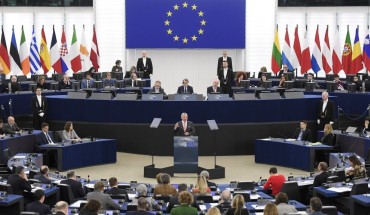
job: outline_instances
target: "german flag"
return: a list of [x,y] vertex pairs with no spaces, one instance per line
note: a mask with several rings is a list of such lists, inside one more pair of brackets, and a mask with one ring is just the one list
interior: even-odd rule
[[1,42],[0,47],[0,62],[1,66],[3,69],[3,73],[5,74],[9,74],[10,72],[10,61],[5,38],[3,27],[2,28]]

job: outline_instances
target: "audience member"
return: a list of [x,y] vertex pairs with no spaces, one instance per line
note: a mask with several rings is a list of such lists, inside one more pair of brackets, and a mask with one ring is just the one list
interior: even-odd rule
[[294,73],[292,71],[288,70],[288,65],[286,64],[284,64],[282,65],[283,69],[281,70],[280,71],[278,75],[278,78],[280,78],[285,75],[282,74],[288,73],[292,73],[294,76]]
[[197,178],[196,185],[195,183],[195,188],[192,189],[192,193],[195,194],[210,194],[211,192],[210,188],[208,187],[206,178],[204,176],[200,175]]
[[126,72],[124,79],[125,78],[130,78],[133,73],[135,73],[136,75],[137,71],[137,70],[135,66],[133,66],[131,67],[129,72]]
[[317,187],[322,186],[322,184],[327,182],[327,178],[329,177],[329,173],[327,171],[328,166],[326,162],[320,162],[318,165],[318,169],[319,173],[314,179],[313,187]]
[[5,134],[4,131],[4,124],[2,119],[0,119],[0,138],[3,138]]
[[83,207],[79,213],[79,215],[98,215],[98,211],[100,210],[101,206],[100,202],[96,200],[92,199],[93,200],[88,201],[86,205]]
[[270,202],[268,203],[267,203],[264,209],[263,214],[266,215],[279,215],[277,207],[274,203]]
[[209,177],[209,172],[205,170],[204,170],[199,174],[206,178],[208,186],[209,187],[217,187],[216,183],[209,181],[210,175]]
[[329,95],[326,91],[322,93],[322,100],[320,103],[318,113],[318,117],[317,122],[319,126],[318,125],[318,130],[323,130],[325,125],[328,124],[333,124],[334,122],[334,102],[333,102],[328,99]]
[[263,74],[264,73],[268,72],[266,67],[264,66],[262,67],[261,67],[259,72],[258,73],[257,78],[261,79],[261,78]]
[[169,174],[165,173],[164,173],[162,174],[161,175],[161,180],[162,184],[157,185],[154,189],[154,196],[160,195],[165,196],[176,196],[177,194],[176,188],[170,185],[170,178],[171,178]]
[[242,82],[243,80],[247,80],[247,77],[246,72],[237,72],[236,75],[235,80],[235,84],[237,87],[241,87],[242,86]]
[[45,194],[43,190],[41,189],[37,189],[34,193],[34,195],[35,201],[31,203],[27,204],[26,209],[27,212],[35,212],[39,214],[40,215],[47,215],[52,214],[51,210],[49,205],[44,204],[45,198]]
[[138,196],[135,197],[132,201],[132,203],[137,203],[139,198],[142,197],[146,200],[148,204],[146,205],[148,206],[147,209],[149,211],[156,210],[160,210],[160,206],[156,204],[154,199],[151,197],[147,195],[147,189],[146,185],[142,184],[138,184],[140,185],[137,185],[136,190]]
[[363,178],[366,178],[366,170],[364,166],[359,160],[355,154],[353,154],[348,158],[350,166],[350,169],[346,170],[345,174],[346,174],[348,180],[355,180]]
[[149,93],[153,93],[152,94],[156,93],[166,95],[166,94],[163,88],[161,88],[161,83],[158,79],[156,82],[155,80],[155,86],[154,84],[153,88],[150,89]]
[[285,76],[281,76],[278,87],[282,88],[286,88],[286,82],[285,84],[286,78]]
[[55,141],[52,134],[50,133],[49,135],[49,125],[46,123],[42,123],[41,127],[42,133],[41,131],[39,135],[40,139],[39,137],[40,142],[39,145],[49,144],[53,144],[57,141]]
[[[180,204],[179,201],[179,200],[178,196],[173,196],[171,197],[170,197],[168,205],[166,211],[166,213],[170,213],[173,207]],[[178,187],[178,194],[179,194],[184,191],[187,191],[187,187],[188,188],[186,184],[179,184]],[[195,202],[197,201],[193,201],[192,207],[197,208],[198,211],[200,211],[199,205]]]
[[216,207],[220,210],[219,211],[223,213],[229,211],[227,210],[231,208],[231,192],[228,190],[224,190],[221,194],[220,198],[219,203]]
[[362,81],[359,80],[357,76],[354,76],[353,81],[353,85],[354,83],[356,87],[356,91],[361,91],[362,89]]
[[150,77],[153,73],[153,67],[151,58],[149,58],[147,57],[147,53],[146,51],[142,51],[142,57],[138,59],[136,69],[137,67],[137,71],[143,71],[144,73],[143,79],[144,78],[150,78]]
[[17,125],[15,122],[15,121],[14,117],[10,116],[9,116],[7,120],[9,122],[3,126],[4,133],[7,134],[11,134],[13,135],[17,133],[21,133],[22,131]]
[[340,81],[339,76],[338,74],[334,74],[334,82],[336,82],[337,86],[336,85],[336,89],[341,90],[345,90],[343,83]]
[[94,79],[91,78],[91,74],[93,73],[86,72],[85,75],[85,79],[82,80],[81,85],[81,89],[92,88],[94,87]]
[[158,173],[156,176],[156,180],[158,185],[161,184],[161,174],[163,173]]
[[170,213],[172,215],[197,215],[198,213],[197,209],[191,206],[194,200],[193,195],[190,193],[186,191],[182,191],[179,195],[179,200],[180,206],[173,208]]
[[207,211],[206,215],[221,215],[220,211],[217,207],[213,207],[211,208]]
[[195,93],[193,91],[193,87],[189,85],[189,80],[185,78],[186,79],[183,79],[182,83],[183,85],[178,87],[177,94],[191,94]]
[[217,72],[222,69],[223,65],[223,63],[225,60],[228,64],[228,69],[229,67],[232,71],[233,69],[232,62],[232,58],[228,56],[228,53],[225,49],[223,52],[223,56],[221,57],[219,57],[218,61]]
[[23,195],[24,190],[31,192],[31,186],[29,182],[23,166],[19,166],[15,168],[15,174],[13,174],[8,177],[7,184],[10,184],[12,188],[13,193],[11,194],[19,195]]
[[312,197],[310,201],[310,205],[311,215],[325,215],[325,214],[321,212],[322,208],[322,203],[320,199],[321,198],[316,197]]
[[56,203],[55,208],[55,213],[56,211],[55,215],[68,215],[68,203],[64,201],[60,201]]
[[116,60],[115,65],[112,67],[111,72],[113,73],[118,72],[122,72],[121,61],[122,60]]
[[222,92],[221,88],[217,85],[219,85],[219,80],[214,80],[212,86],[208,87],[207,90],[207,94],[216,93],[222,93]]
[[37,175],[33,178],[37,180],[38,180],[43,184],[51,184],[52,182],[51,178],[49,176],[49,170],[48,166],[44,165],[40,167],[40,174]]
[[70,169],[67,173],[67,179],[63,180],[59,183],[64,184],[70,185],[74,198],[77,199],[85,197],[85,192],[82,186],[81,182],[76,180],[76,176],[75,171],[71,170]]
[[46,99],[43,95],[42,97],[42,89],[38,87],[37,87],[36,91],[36,95],[32,98],[31,102],[33,113],[33,126],[35,130],[39,130],[41,129],[41,125],[44,121],[45,123],[45,113],[47,112],[48,104]]
[[63,78],[60,82],[59,80],[59,89],[71,89],[72,87],[69,76],[66,73],[65,75],[64,73]]
[[314,78],[312,73],[308,73],[307,76],[307,82],[310,83],[314,82]]
[[365,136],[369,133],[367,132],[370,132],[370,125],[369,127],[370,118],[368,117],[367,116],[364,120],[364,124],[361,126],[357,128],[357,130],[360,134],[364,134]]
[[67,121],[65,124],[64,129],[62,135],[63,142],[68,141],[77,141],[77,142],[81,141],[81,140],[73,128],[73,125],[71,121]]
[[266,75],[262,74],[260,80],[258,84],[258,87],[262,87],[265,85],[263,83],[267,81],[267,79]]
[[126,190],[118,188],[118,182],[117,178],[113,177],[112,176],[109,180],[110,189],[106,190],[105,193],[111,195],[124,195],[125,197],[125,201],[127,202],[129,201],[128,192],[127,194]]
[[106,75],[106,77],[103,82],[103,86],[104,88],[111,87],[115,87],[115,81],[110,77],[112,76],[110,72],[107,72]]
[[226,215],[247,215],[249,214],[247,209],[245,208],[244,207],[245,201],[244,203],[244,198],[241,194],[237,194],[234,198],[232,202],[231,208],[227,211]]
[[126,86],[129,87],[139,87],[138,82],[137,74],[136,73],[132,73],[129,80],[126,82]]
[[140,197],[137,202],[137,211],[129,211],[125,214],[130,215],[152,215],[152,213],[146,211],[148,206],[148,204],[145,198],[144,197]]
[[277,207],[278,213],[280,215],[284,215],[289,213],[293,213],[297,212],[296,208],[292,205],[289,205],[288,202],[288,197],[286,193],[280,192],[275,197],[275,203]]
[[45,81],[45,76],[39,76],[39,79],[37,83],[37,88],[40,88],[41,90],[45,90],[49,89],[47,87],[47,85]]
[[177,122],[174,127],[174,132],[175,136],[191,136],[195,135],[195,129],[194,124],[190,121],[188,121],[188,114],[186,113],[182,113],[181,116],[181,121]]
[[220,86],[222,90],[223,93],[227,94],[231,97],[233,92],[232,91],[232,84],[234,80],[234,74],[232,70],[233,69],[228,68],[228,64],[227,61],[224,61],[223,64],[223,68],[220,68],[222,69],[218,71],[218,78],[220,82]]
[[109,195],[104,193],[104,186],[103,182],[99,181],[94,184],[94,191],[92,192],[87,193],[87,199],[88,201],[92,200],[96,200],[99,201],[103,210],[107,210],[111,209],[118,210],[120,209],[120,206],[112,200],[112,199]]
[[10,78],[10,81],[7,83],[2,85],[2,91],[6,93],[13,93],[21,91],[20,83],[18,83],[17,77],[16,75],[12,75]]
[[280,192],[282,187],[282,186],[286,180],[283,174],[278,174],[277,169],[276,167],[271,167],[269,171],[270,176],[266,183],[264,185],[264,189],[266,190],[271,188],[272,192],[273,197],[274,196]]
[[324,135],[320,141],[323,144],[334,146],[335,144],[334,142],[334,138],[333,129],[331,124],[326,124],[324,128]]
[[301,141],[307,141],[311,142],[311,132],[307,127],[307,121],[303,120],[301,120],[300,123],[300,128],[297,128],[295,132],[294,131],[293,139],[295,139]]

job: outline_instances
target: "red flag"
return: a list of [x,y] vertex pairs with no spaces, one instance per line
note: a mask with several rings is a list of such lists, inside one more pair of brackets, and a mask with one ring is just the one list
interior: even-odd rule
[[[293,46],[294,51],[293,60],[295,65],[294,67],[296,68],[300,66],[301,66],[302,58],[302,54],[300,42],[298,32],[298,24],[295,29],[295,34],[294,34],[295,36]],[[295,54],[296,58],[295,60],[294,56]],[[296,62],[297,61],[299,62]]]
[[96,33],[95,29],[95,25],[94,24],[93,30],[93,34],[92,45],[90,55],[90,59],[94,68],[98,71],[98,70],[100,67],[100,58],[98,45]]
[[5,37],[3,28],[2,26],[2,31],[0,47],[0,63],[4,74],[9,74],[10,72],[10,61]]
[[325,35],[324,42],[322,49],[322,58],[323,70],[326,72],[324,73],[329,73],[332,69],[332,58],[330,50],[330,46],[328,32],[328,25],[326,31]]
[[342,69],[342,64],[340,56],[340,47],[339,36],[339,32],[338,27],[336,30],[334,42],[332,56],[333,68],[333,72],[334,74],[338,74]]
[[302,42],[302,52],[301,69],[301,74],[304,74],[308,72],[308,70],[310,70],[312,66],[311,63],[311,55],[310,50],[308,44],[307,35],[307,31],[306,29],[304,36],[304,38]]

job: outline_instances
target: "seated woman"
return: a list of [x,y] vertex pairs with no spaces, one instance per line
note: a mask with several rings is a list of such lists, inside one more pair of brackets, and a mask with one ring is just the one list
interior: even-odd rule
[[206,178],[203,176],[199,175],[197,179],[197,181],[195,187],[194,189],[193,187],[192,193],[201,194],[210,194],[211,192],[210,188],[208,186]]
[[241,81],[243,80],[247,80],[247,77],[245,72],[238,72],[236,75],[235,82],[237,87],[241,87]]
[[38,81],[37,84],[37,88],[41,88],[43,90],[47,89],[47,86],[45,82],[45,77],[44,76],[40,76]]
[[92,200],[88,201],[86,205],[83,207],[79,213],[81,215],[91,215],[95,214],[97,215],[99,210],[100,210],[101,206],[100,202],[96,200]]
[[264,66],[262,67],[261,68],[258,74],[258,78],[261,78],[263,74],[263,73],[267,72],[267,68]]
[[354,154],[349,157],[349,163],[351,167],[347,170],[346,171],[345,173],[347,177],[347,181],[351,180],[355,180],[359,179],[366,178],[366,170],[364,166],[359,160],[356,155],[355,156]]
[[114,67],[113,65],[111,72],[114,72],[112,73],[117,72],[122,72],[121,61],[122,60],[116,60],[115,65]]
[[286,84],[285,81],[286,81],[285,76],[281,76],[279,83],[279,86],[278,87],[282,88],[286,88]]
[[130,78],[133,73],[137,73],[137,70],[135,66],[132,66],[130,69],[129,74],[127,71],[124,78]]
[[369,133],[370,133],[370,127],[369,125],[370,119],[368,116],[366,119],[365,117],[364,123],[363,125],[357,128],[357,131],[361,134],[365,134],[365,135]]
[[334,146],[334,138],[333,129],[331,124],[326,124],[324,128],[324,135],[320,141],[323,144]]
[[158,210],[162,209],[161,208],[159,205],[155,203],[155,200],[151,197],[147,195],[147,189],[146,185],[142,184],[138,184],[136,188],[137,195],[133,200],[132,198],[132,203],[137,203],[139,198],[142,197],[147,201],[147,211]]
[[277,206],[275,206],[277,205],[271,202],[270,202],[268,203],[267,203],[264,209],[263,214],[264,215],[279,215]]
[[180,206],[173,208],[170,213],[172,215],[197,215],[198,213],[197,209],[191,206],[194,200],[193,195],[190,193],[186,191],[184,191],[180,193],[179,196],[178,201],[179,199]]
[[262,75],[258,84],[258,87],[263,87],[263,83],[267,81],[267,79],[266,75]]
[[65,124],[63,132],[62,140],[63,142],[70,141],[77,141],[77,142],[81,141],[81,140],[73,128],[73,125],[71,121],[67,121]]
[[245,208],[244,207],[245,201],[244,203],[244,198],[241,194],[237,194],[234,198],[231,205],[231,208],[227,211],[226,215],[247,215],[249,214],[247,209]]

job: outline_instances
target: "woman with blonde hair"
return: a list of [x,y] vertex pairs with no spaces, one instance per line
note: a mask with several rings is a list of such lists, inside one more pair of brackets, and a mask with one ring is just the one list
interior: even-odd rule
[[207,194],[211,193],[211,191],[209,187],[208,186],[206,178],[203,176],[199,175],[197,179],[197,181],[195,187],[192,191],[192,193]]
[[331,124],[326,124],[324,128],[324,135],[321,140],[320,142],[324,144],[333,146],[334,144],[334,138],[333,129]]
[[244,198],[241,194],[237,194],[234,198],[232,202],[231,207],[227,212],[226,215],[247,215],[249,214],[247,209],[245,208],[244,207],[245,201],[244,203]]
[[277,207],[274,203],[270,202],[266,204],[263,214],[266,215],[279,215],[277,208]]
[[213,207],[211,208],[207,211],[206,215],[221,215],[220,211],[217,207]]

